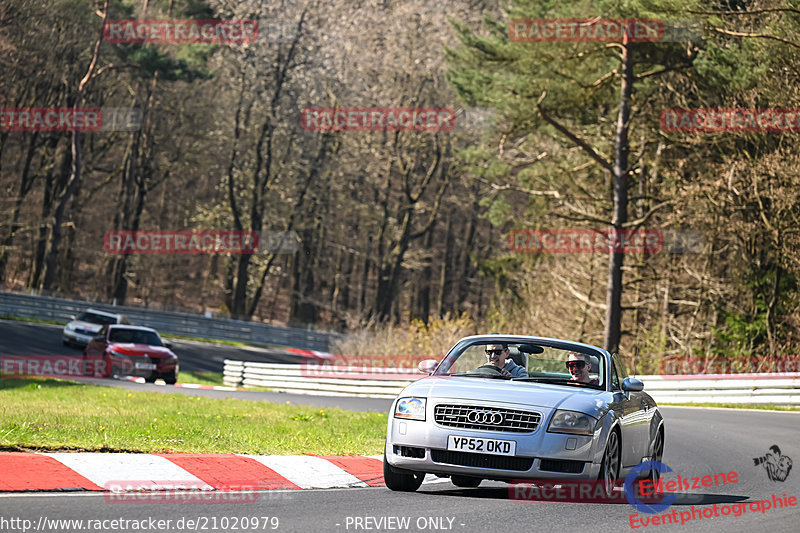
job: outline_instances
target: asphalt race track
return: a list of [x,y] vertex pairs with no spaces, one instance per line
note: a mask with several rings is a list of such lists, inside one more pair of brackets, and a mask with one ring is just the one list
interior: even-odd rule
[[[222,372],[225,359],[243,360],[270,363],[299,363],[302,357],[275,349],[243,347],[170,339],[179,358],[182,370],[192,372]],[[4,320],[0,320],[0,355],[82,355],[83,349],[64,346],[61,341],[63,326],[36,324]]]
[[[666,425],[665,462],[673,471],[663,479],[690,478],[737,472],[737,482],[725,485],[679,491],[671,507],[656,514],[639,513],[624,499],[619,503],[591,503],[515,500],[506,483],[486,482],[476,489],[460,489],[445,480],[425,484],[415,493],[396,493],[382,487],[318,490],[283,490],[261,491],[243,501],[232,499],[223,503],[197,502],[183,503],[140,501],[112,502],[104,494],[74,492],[0,494],[0,531],[48,531],[279,531],[302,532],[401,531],[519,532],[546,531],[742,531],[797,532],[800,528],[800,466],[793,467],[785,481],[770,481],[764,466],[756,466],[753,459],[764,455],[772,445],[778,445],[783,455],[800,461],[800,413],[669,407],[662,407]],[[67,354],[60,342],[60,330],[53,327],[4,322],[0,324],[0,354]],[[209,369],[237,348],[175,343],[184,368]],[[346,399],[271,394],[284,400],[330,406],[339,401],[364,410],[387,410],[389,400]],[[95,380],[104,384],[171,393],[197,394],[213,392],[108,380]],[[795,507],[757,510],[755,501],[772,499],[795,497]],[[674,510],[678,524],[642,526],[644,519],[672,514]],[[259,400],[271,400],[270,393],[240,392],[223,394]],[[75,524],[55,524],[52,520],[83,520],[82,528]],[[712,516],[715,511],[720,515],[702,518],[703,511]],[[727,510],[738,515],[721,516]]]

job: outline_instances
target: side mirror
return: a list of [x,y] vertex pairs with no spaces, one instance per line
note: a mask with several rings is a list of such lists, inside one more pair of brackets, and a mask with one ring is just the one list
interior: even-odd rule
[[435,370],[438,365],[438,361],[433,359],[428,359],[430,360],[425,360],[421,361],[418,365],[419,370],[424,373],[431,374]]
[[639,392],[643,390],[644,386],[643,382],[641,380],[634,378],[628,377],[623,380],[622,387],[623,392]]
[[163,343],[165,347],[171,350],[173,348],[173,344],[170,342],[165,342]]

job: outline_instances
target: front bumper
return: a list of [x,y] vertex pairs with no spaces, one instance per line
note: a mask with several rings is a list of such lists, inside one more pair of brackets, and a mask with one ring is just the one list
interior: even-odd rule
[[63,330],[63,340],[69,343],[78,345],[85,346],[92,340],[92,336],[88,335],[81,334],[71,330]]
[[[596,479],[600,471],[599,442],[601,432],[599,428],[590,436],[546,432],[553,411],[543,412],[541,422],[533,432],[519,433],[445,427],[433,421],[432,411],[428,410],[425,421],[391,418],[387,429],[386,454],[387,462],[392,466],[403,469],[435,474],[469,476],[506,481],[520,479]],[[516,442],[515,456],[507,456],[447,450],[448,436],[476,437]]]
[[[161,375],[173,372],[177,367],[178,363],[178,359],[155,359],[133,356],[112,355],[110,358],[112,374],[147,378],[156,375]],[[149,365],[150,367],[145,367],[142,365]],[[155,369],[151,366],[155,364]]]

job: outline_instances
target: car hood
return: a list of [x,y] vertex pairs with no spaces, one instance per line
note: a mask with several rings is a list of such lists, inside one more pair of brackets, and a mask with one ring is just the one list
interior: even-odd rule
[[451,376],[433,376],[416,381],[404,389],[400,396],[418,396],[428,398],[429,403],[436,403],[440,400],[455,400],[473,403],[484,401],[518,405],[521,409],[533,407],[543,410],[556,409],[564,409],[582,412],[599,418],[607,410],[611,396],[608,392],[587,388],[529,382],[494,379]]
[[73,328],[78,329],[83,329],[97,333],[101,329],[102,325],[94,323],[74,320],[76,321],[72,321],[68,324]]
[[162,357],[170,355],[174,357],[174,353],[166,347],[162,347],[144,344],[126,343],[111,343],[108,347],[108,351],[113,351],[122,355],[137,356],[145,356],[146,354],[151,356]]

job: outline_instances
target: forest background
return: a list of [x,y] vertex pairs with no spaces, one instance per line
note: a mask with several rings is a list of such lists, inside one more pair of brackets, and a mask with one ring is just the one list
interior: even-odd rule
[[[800,1],[579,1],[515,0],[501,5],[487,0],[328,1],[228,0],[7,0],[0,3],[0,91],[2,107],[135,107],[142,119],[136,131],[82,132],[0,131],[0,288],[236,318],[350,333],[351,341],[339,349],[375,353],[438,354],[462,334],[510,332],[576,339],[619,351],[643,372],[655,370],[662,357],[777,357],[798,354],[800,246],[800,132],[668,132],[660,128],[660,111],[672,108],[800,108]],[[111,230],[209,230],[294,231],[299,239],[295,253],[240,255],[113,255],[103,249],[104,235]],[[517,42],[509,38],[510,19],[592,17],[688,21],[701,32],[662,42]],[[652,229],[692,236],[690,245],[669,246],[657,253],[518,253],[509,247],[509,234],[522,229],[605,229]],[[246,44],[118,44],[100,40],[103,19],[252,19],[259,22],[259,40]],[[301,110],[312,107],[429,107],[454,109],[457,119],[453,131],[312,132],[301,127]]]

